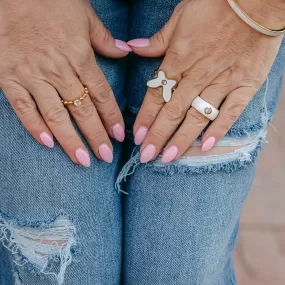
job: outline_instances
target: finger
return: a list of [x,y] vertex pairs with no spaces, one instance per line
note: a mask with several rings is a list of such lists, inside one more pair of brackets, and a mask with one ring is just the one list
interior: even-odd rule
[[96,14],[94,10],[90,4],[90,9],[88,10],[88,14],[90,25],[90,38],[92,46],[96,52],[104,56],[114,58],[120,58],[125,57],[128,53],[132,51],[132,48],[125,42],[121,40],[114,39],[110,32],[99,19]]
[[83,85],[88,87],[90,98],[94,105],[108,134],[112,137],[121,142],[125,139],[125,130],[123,117],[117,103],[113,92],[102,71],[96,63],[94,53],[91,53],[89,59],[84,62],[83,68],[79,69],[77,68],[76,72],[78,73],[79,78]]
[[[108,163],[112,162],[113,158],[112,144],[111,143],[107,133],[101,121],[94,105],[91,100],[89,96],[88,96],[81,101],[77,101],[81,105],[68,104],[66,106],[76,123],[82,133],[88,142],[97,158],[102,159]],[[69,74],[68,79],[62,80],[55,85],[54,85],[62,99],[69,101],[74,101],[83,95],[86,91],[89,92],[87,88],[85,90],[82,84],[76,76]],[[68,74],[67,70],[64,74]]]
[[[213,81],[218,74],[217,69],[213,70],[204,67],[205,62],[200,61],[197,65],[193,65],[187,76],[182,79],[174,93],[172,99],[164,105],[156,118],[144,140],[144,141],[141,147],[141,160],[146,162],[150,160],[155,159],[167,141],[172,135],[185,117],[186,113],[190,107],[192,102],[204,89],[207,86]],[[148,144],[152,145],[152,149],[156,149],[154,155],[151,159],[148,149]],[[153,150],[151,154],[153,154]]]
[[237,120],[242,113],[245,108],[258,90],[252,87],[240,87],[229,94],[224,102],[221,107],[219,115],[209,127],[206,131],[202,138],[202,151],[206,152],[211,150],[215,144],[225,136],[232,126]]
[[[201,133],[205,127],[209,124],[210,120],[198,111],[192,106],[187,112],[185,119],[182,124],[167,145],[163,153],[162,162],[166,163],[177,160],[188,150],[191,145],[197,138]],[[217,85],[212,85],[208,87],[204,90],[200,96],[203,99],[217,109],[231,90],[232,86],[229,84],[223,85],[219,84]]]
[[[207,85],[221,73],[227,69],[228,65],[220,61],[216,63],[212,63],[208,58],[198,58],[194,55],[189,57],[188,53],[182,52],[172,48],[168,50],[159,70],[165,71],[168,78],[177,80],[178,86],[173,95],[173,99],[178,93],[182,93],[182,100],[186,100],[186,102],[182,101],[183,106],[189,108],[191,103],[195,97],[199,95]],[[162,96],[162,87],[154,89],[150,88],[148,89],[142,105],[138,114],[134,127],[135,143],[138,145],[142,143],[148,130],[157,117],[159,112],[165,104],[165,102]],[[184,83],[180,82],[182,75]]]
[[175,30],[182,10],[183,2],[177,5],[171,17],[161,30],[154,35],[149,39],[145,38],[141,38],[130,40],[127,44],[132,47],[133,51],[137,54],[146,57],[158,57],[162,56],[166,53]]
[[42,81],[35,84],[30,84],[28,88],[29,91],[35,99],[39,109],[46,123],[53,134],[66,153],[74,163],[78,163],[86,167],[90,167],[90,157],[87,150],[73,126],[69,116],[68,112],[62,103],[58,93],[53,86]]
[[28,91],[19,84],[14,83],[14,84],[7,85],[2,88],[7,98],[18,117],[21,121],[27,130],[39,143],[44,145],[50,148],[54,148],[54,143],[53,136],[49,129],[38,110],[35,102]]
[[[148,88],[143,102],[141,106],[138,114],[133,128],[133,132],[135,137],[135,144],[140,145],[144,140],[145,136],[156,119],[160,111],[165,104],[165,101],[163,97],[163,87],[156,88]],[[177,64],[170,64],[175,62],[175,55],[170,54],[169,56],[167,55],[160,66],[160,70],[164,71],[167,78],[176,80],[178,82],[182,79],[182,74],[181,66]]]

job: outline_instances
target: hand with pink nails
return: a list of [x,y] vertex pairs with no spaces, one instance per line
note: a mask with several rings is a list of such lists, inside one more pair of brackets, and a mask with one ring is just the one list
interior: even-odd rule
[[[201,140],[201,152],[209,152],[219,140],[223,138],[237,120],[250,101],[265,81],[277,54],[282,41],[282,36],[276,37],[269,37],[255,30],[240,19],[230,6],[226,0],[218,0],[214,1],[204,0],[194,1],[186,0],[179,3],[170,19],[159,32],[149,39],[135,39],[128,42],[136,54],[146,57],[165,57],[159,69],[165,72],[167,78],[176,80],[178,84],[172,95],[171,100],[166,103],[163,98],[161,89],[148,89],[134,126],[135,144],[141,144],[141,162],[147,162],[155,159],[164,148],[162,161],[166,163],[178,160],[191,146],[207,126]],[[262,1],[254,0],[250,1],[240,0],[239,5],[255,19],[266,26],[281,30],[285,25],[285,4],[283,0],[274,1],[275,5],[271,5],[269,0]],[[192,101],[199,96],[214,108],[207,107],[197,110],[192,105]],[[217,115],[211,123],[208,115],[214,111]]]
[[[132,49],[123,41],[114,39],[107,29],[98,18],[89,2],[85,0],[77,0],[73,1],[65,0],[50,0],[46,1],[36,0],[1,0],[0,5],[0,86],[24,126],[38,142],[50,148],[54,148],[54,136],[72,161],[87,167],[90,166],[90,156],[80,137],[72,125],[71,116],[88,142],[95,155],[100,159],[109,163],[113,160],[112,146],[109,135],[122,143],[125,135],[123,118],[112,91],[103,73],[96,62],[94,51],[106,57],[119,58],[125,57]],[[78,106],[72,105],[64,106],[61,100],[73,101],[82,96],[85,86],[89,90],[88,96]]]

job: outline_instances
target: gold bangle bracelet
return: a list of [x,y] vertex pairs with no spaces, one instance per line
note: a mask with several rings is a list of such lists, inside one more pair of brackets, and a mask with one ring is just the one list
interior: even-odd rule
[[236,0],[227,0],[229,4],[231,7],[241,19],[253,28],[261,33],[262,33],[269,36],[281,36],[285,34],[285,28],[280,30],[273,30],[266,27],[265,27],[251,18],[250,16],[245,13],[239,5]]

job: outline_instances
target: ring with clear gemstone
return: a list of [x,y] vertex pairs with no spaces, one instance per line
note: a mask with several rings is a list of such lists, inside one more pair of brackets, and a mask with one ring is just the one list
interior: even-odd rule
[[75,100],[73,104],[77,107],[79,107],[81,105],[81,101],[78,99],[76,100]]
[[212,113],[212,108],[210,107],[206,107],[204,110],[205,114],[209,115],[210,114]]
[[74,100],[63,100],[63,99],[61,100],[63,104],[63,105],[67,105],[71,104],[77,107],[81,106],[82,102],[87,96],[89,92],[87,87],[84,88],[84,93],[78,98]]

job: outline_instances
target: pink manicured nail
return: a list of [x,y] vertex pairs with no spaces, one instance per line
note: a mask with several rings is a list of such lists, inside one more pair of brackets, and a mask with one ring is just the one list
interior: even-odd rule
[[149,39],[145,38],[140,38],[138,39],[134,39],[127,42],[128,45],[133,47],[140,48],[146,47],[149,46],[150,42]]
[[140,127],[137,131],[135,135],[135,143],[136,145],[140,145],[143,142],[148,131],[149,130],[145,127]]
[[132,51],[132,49],[126,42],[119,40],[116,39],[115,42],[116,47],[123,51],[130,52]]
[[162,160],[163,163],[168,163],[170,162],[177,156],[178,152],[178,148],[176,146],[172,146],[170,147],[163,153]]
[[52,137],[47,133],[46,132],[42,132],[41,134],[40,132],[40,138],[44,145],[50,148],[53,148],[54,146],[54,141]]
[[153,158],[156,152],[156,147],[152,144],[148,144],[143,150],[141,154],[141,155],[140,159],[141,163],[145,163],[151,161]]
[[216,139],[214,139],[216,138],[212,136],[210,137],[206,140],[202,146],[202,152],[207,152],[211,150],[215,144]]
[[80,164],[86,167],[89,167],[91,164],[90,157],[88,153],[83,149],[82,148],[78,148],[77,150],[76,148],[75,155],[77,159]]
[[101,145],[100,145],[99,149],[99,153],[101,157],[105,162],[110,163],[113,161],[113,153],[109,146],[107,144],[103,144]]
[[116,140],[120,141],[118,142],[123,142],[125,138],[125,131],[123,127],[122,127],[120,123],[117,123],[117,124],[113,126],[112,131],[113,129],[113,134]]

